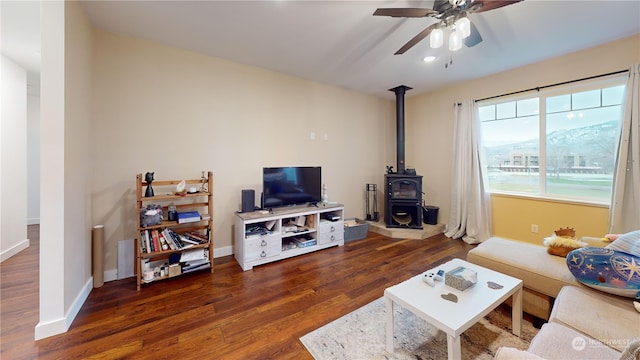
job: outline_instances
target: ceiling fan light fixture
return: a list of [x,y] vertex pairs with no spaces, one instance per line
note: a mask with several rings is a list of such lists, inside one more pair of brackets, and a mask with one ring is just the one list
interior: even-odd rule
[[457,51],[461,49],[462,47],[462,40],[461,36],[458,31],[452,31],[449,36],[449,50],[452,51]]
[[463,16],[455,21],[455,25],[456,31],[460,33],[462,39],[464,39],[470,36],[471,31],[471,27],[470,20],[465,16],[467,15],[463,15]]
[[444,40],[444,36],[442,28],[439,27],[431,31],[430,38],[430,47],[435,49],[436,48],[440,48],[443,44]]
[[427,56],[423,58],[423,61],[427,63],[432,62],[436,59],[436,57],[432,55],[431,56]]

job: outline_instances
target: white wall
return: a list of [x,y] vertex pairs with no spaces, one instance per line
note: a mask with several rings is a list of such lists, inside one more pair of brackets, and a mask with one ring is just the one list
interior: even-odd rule
[[64,303],[65,278],[59,275],[64,274],[64,253],[65,241],[64,222],[65,218],[64,187],[64,28],[64,3],[56,1],[45,2],[41,6],[42,32],[41,55],[41,143],[40,156],[41,160],[40,209],[40,261],[39,294],[39,322],[35,328],[35,340],[67,331]]
[[[257,204],[262,187],[262,166],[321,165],[330,200],[345,203],[346,217],[363,217],[365,183],[382,183],[386,163],[395,162],[395,133],[394,102],[354,92],[141,40],[95,30],[95,62],[93,119],[95,137],[93,143],[94,177],[93,210],[96,223],[105,224],[105,269],[116,269],[117,241],[136,237],[135,174],[155,171],[155,180],[168,179],[199,178],[204,169],[214,173],[214,236],[216,256],[231,254],[233,213],[240,209],[241,189],[255,189]],[[310,138],[311,132],[315,132],[315,141]]]
[[67,331],[92,288],[91,265],[91,181],[92,167],[90,146],[92,139],[90,113],[91,104],[92,42],[91,28],[78,2],[46,2],[42,2],[42,57],[41,80],[41,180],[40,301],[40,320],[35,329],[35,338],[38,339]]
[[29,240],[27,236],[27,170],[26,166],[27,158],[27,98],[26,71],[10,59],[2,55],[1,60],[1,92],[0,149],[0,241],[0,261],[3,261],[29,246]]
[[64,191],[65,205],[65,308],[77,312],[84,301],[76,297],[86,297],[93,287],[92,278],[92,243],[91,239],[92,219],[92,176],[94,164],[91,157],[93,137],[91,116],[93,59],[92,29],[79,1],[66,2],[65,9],[65,125],[64,133],[65,143],[64,155],[65,183]]
[[28,94],[27,97],[27,224],[40,224],[40,96]]

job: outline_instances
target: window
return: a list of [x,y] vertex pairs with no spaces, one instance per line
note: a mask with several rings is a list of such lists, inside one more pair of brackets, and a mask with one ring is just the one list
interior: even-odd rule
[[582,200],[608,203],[610,199],[617,144],[620,132],[625,86],[623,76],[612,79],[580,84],[569,87],[547,89],[525,97],[486,101],[478,104],[478,114],[481,124],[481,139],[483,151],[483,163],[489,191],[529,195],[568,200]]

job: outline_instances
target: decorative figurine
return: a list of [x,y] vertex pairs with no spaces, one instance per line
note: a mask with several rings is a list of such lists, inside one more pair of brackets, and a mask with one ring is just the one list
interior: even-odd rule
[[147,187],[145,193],[145,197],[153,197],[154,195],[154,191],[151,185],[152,181],[154,180],[153,175],[154,177],[154,172],[147,172],[145,175],[145,182],[147,183]]

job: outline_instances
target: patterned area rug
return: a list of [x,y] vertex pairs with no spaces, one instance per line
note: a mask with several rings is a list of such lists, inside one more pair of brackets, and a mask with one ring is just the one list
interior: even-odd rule
[[[439,360],[447,358],[447,342],[445,334],[399,305],[394,304],[394,324],[395,350],[393,355],[385,351],[385,333],[386,309],[383,297],[372,302],[300,338],[302,342],[315,359],[321,360],[346,359],[352,360],[369,359],[400,359]],[[500,307],[463,333],[461,338],[462,352],[462,359],[492,359],[500,346],[507,346],[525,350],[538,330],[528,321],[522,320],[522,338],[517,337],[511,333],[511,309],[504,307]]]

